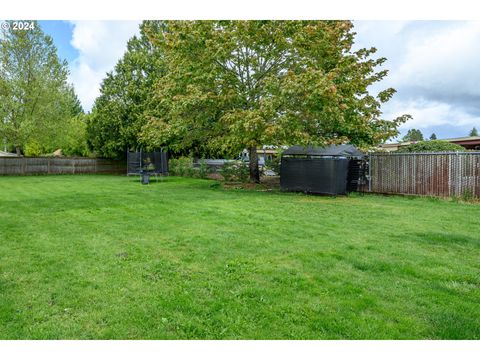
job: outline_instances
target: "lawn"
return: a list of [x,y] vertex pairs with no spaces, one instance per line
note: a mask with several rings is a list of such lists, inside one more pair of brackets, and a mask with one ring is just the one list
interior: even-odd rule
[[457,339],[480,339],[480,206],[451,201],[422,198],[374,196],[324,197],[265,191],[221,189],[215,181],[172,178],[143,187],[137,179],[118,176],[78,176],[0,177],[0,338],[7,339]]

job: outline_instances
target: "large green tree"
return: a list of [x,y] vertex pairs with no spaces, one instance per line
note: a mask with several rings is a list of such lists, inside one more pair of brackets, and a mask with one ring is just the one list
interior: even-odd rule
[[478,130],[474,127],[473,127],[469,134],[469,136],[478,136]]
[[227,151],[233,154],[247,148],[250,155],[250,180],[259,182],[257,147],[266,144],[270,145],[351,143],[366,148],[382,142],[398,133],[397,128],[408,116],[387,120],[381,118],[381,104],[389,100],[394,93],[394,89],[386,89],[375,96],[369,93],[368,87],[384,78],[388,70],[376,70],[386,59],[372,58],[375,48],[353,51],[354,35],[352,23],[347,21],[168,21],[158,28],[146,28],[147,33],[164,56],[166,73],[158,82],[155,94],[155,109],[150,113],[141,135],[142,141],[153,146],[167,145],[175,150],[190,149],[201,152]]
[[53,43],[52,38],[44,34],[37,22],[32,22],[33,26],[23,30],[3,29],[0,41],[0,138],[13,146],[19,155],[29,142],[37,142],[44,149],[47,142],[53,147],[63,142],[61,138],[68,130],[68,123],[69,119],[83,112],[72,87],[67,83],[68,70],[66,61],[61,61],[57,55],[57,50]]
[[52,104],[56,108],[50,112],[50,117],[45,121],[37,121],[34,132],[30,134],[26,143],[23,149],[25,154],[29,156],[37,156],[43,154],[50,153],[55,150],[61,149],[64,155],[79,155],[84,156],[88,155],[86,131],[86,118],[79,100],[72,86],[67,84],[61,88],[57,97]]
[[144,114],[148,108],[155,82],[162,76],[164,70],[161,52],[150,41],[145,32],[147,26],[154,31],[159,31],[162,21],[144,21],[140,26],[140,35],[129,40],[125,54],[118,62],[112,72],[108,73],[101,86],[101,94],[96,100],[88,124],[87,128],[90,147],[103,157],[123,157],[127,149],[133,149],[139,146],[138,135],[147,118]]

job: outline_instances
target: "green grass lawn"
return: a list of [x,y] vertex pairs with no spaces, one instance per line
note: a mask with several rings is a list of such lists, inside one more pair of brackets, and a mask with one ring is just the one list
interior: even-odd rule
[[224,190],[214,181],[174,178],[142,187],[137,179],[117,176],[76,176],[0,177],[0,338],[5,339],[323,339],[480,339],[480,206],[449,201],[418,198],[373,196],[323,197],[287,193],[244,190]]

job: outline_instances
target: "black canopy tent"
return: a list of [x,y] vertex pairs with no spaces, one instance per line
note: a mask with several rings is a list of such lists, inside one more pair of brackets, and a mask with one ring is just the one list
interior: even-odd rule
[[327,147],[318,147],[308,146],[306,147],[298,145],[293,146],[289,148],[282,153],[282,156],[334,156],[350,158],[363,158],[364,154],[360,151],[353,145],[343,144],[345,145],[331,145]]
[[364,154],[352,145],[333,145],[326,147],[300,146],[296,145],[291,147],[283,152],[281,162],[280,181],[282,190],[289,191],[298,191],[321,194],[334,195],[346,194],[347,192],[356,191],[358,187],[365,175],[364,171],[365,167]]

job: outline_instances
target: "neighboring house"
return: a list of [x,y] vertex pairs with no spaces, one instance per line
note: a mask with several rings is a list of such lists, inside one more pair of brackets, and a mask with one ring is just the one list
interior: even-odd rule
[[[451,138],[445,139],[439,139],[441,140],[460,145],[469,150],[480,150],[480,136],[470,136],[468,137]],[[416,143],[415,141],[409,141],[405,142],[396,143],[382,144],[377,148],[383,151],[390,152],[398,150],[401,147]]]
[[[271,160],[278,154],[278,147],[271,145],[266,145],[261,148],[257,148],[258,160],[259,166],[264,166],[266,161]],[[245,161],[249,161],[249,154],[247,149],[243,150],[239,157],[241,160]],[[285,149],[289,147],[283,146],[280,148]]]
[[403,142],[399,143],[392,143],[382,144],[377,147],[378,150],[389,152],[397,151],[400,147],[409,145],[413,142]]
[[469,150],[480,150],[480,136],[471,136],[467,137],[463,137],[457,138],[445,139],[445,141],[448,141],[462,146]]

